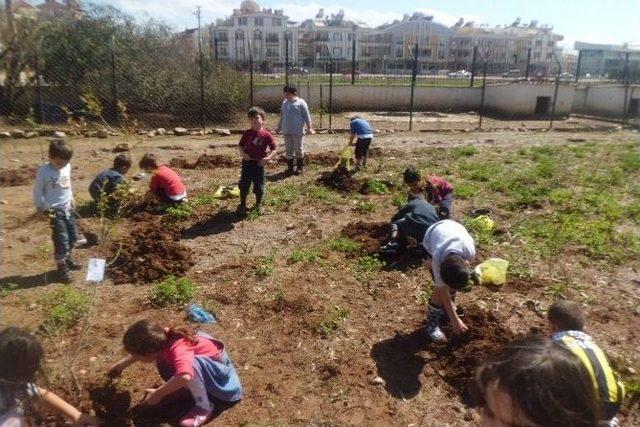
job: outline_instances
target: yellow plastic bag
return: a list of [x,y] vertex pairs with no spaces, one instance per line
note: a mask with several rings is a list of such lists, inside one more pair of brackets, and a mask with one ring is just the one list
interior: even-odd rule
[[485,215],[481,215],[468,221],[470,228],[478,232],[483,233],[488,233],[492,231],[494,227],[495,223],[489,216]]
[[240,197],[240,191],[238,186],[220,186],[216,191],[213,196],[216,198],[221,199]]
[[348,171],[350,171],[352,162],[353,154],[353,149],[348,145],[343,148],[342,152],[341,152],[339,160],[333,169],[343,168]]
[[494,285],[498,286],[505,283],[508,265],[508,261],[498,258],[491,258],[476,266],[475,271],[478,274],[481,284],[486,285]]

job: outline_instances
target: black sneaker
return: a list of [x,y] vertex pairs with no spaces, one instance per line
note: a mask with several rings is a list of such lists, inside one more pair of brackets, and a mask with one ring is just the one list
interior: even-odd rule
[[400,249],[400,245],[398,242],[392,241],[380,247],[380,253],[387,254],[396,254]]
[[58,278],[61,283],[63,283],[67,284],[72,282],[72,278],[66,263],[60,263],[62,264],[58,264],[57,271]]
[[237,207],[236,212],[236,214],[240,217],[245,217],[247,214],[247,209],[246,205],[242,204],[241,204]]
[[67,266],[69,270],[72,270],[77,271],[82,269],[82,265],[78,263],[75,262],[71,257],[67,257],[65,261]]

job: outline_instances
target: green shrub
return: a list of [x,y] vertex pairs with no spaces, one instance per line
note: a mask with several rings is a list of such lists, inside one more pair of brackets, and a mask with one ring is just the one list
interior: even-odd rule
[[294,263],[303,262],[307,263],[314,262],[320,262],[322,259],[322,255],[318,250],[314,248],[304,249],[294,251],[289,258],[289,263]]
[[385,183],[375,179],[369,179],[366,183],[366,188],[369,193],[378,195],[388,193],[389,189],[389,187]]
[[355,252],[360,249],[361,245],[358,243],[350,239],[342,237],[337,237],[330,242],[330,247],[335,250],[345,253],[351,253]]
[[197,287],[191,280],[186,277],[180,278],[179,279],[173,276],[167,276],[162,282],[155,284],[149,292],[148,297],[149,302],[155,307],[180,306],[190,302],[197,292]]
[[366,255],[358,259],[357,271],[365,273],[367,272],[371,272],[379,270],[383,268],[385,264],[383,260],[382,262],[377,256]]
[[407,194],[403,193],[395,193],[393,197],[391,203],[394,206],[400,208],[404,207],[408,202],[407,201]]
[[253,267],[253,272],[257,277],[262,278],[269,276],[273,271],[273,266],[275,259],[275,252],[272,250],[269,255],[261,257],[258,261],[258,264]]
[[83,292],[66,285],[57,290],[44,295],[40,302],[46,310],[45,319],[41,325],[43,330],[50,335],[56,335],[70,328],[75,325],[88,313],[90,306],[90,301],[88,296]]
[[456,183],[454,193],[456,198],[463,199],[468,199],[474,196],[478,193],[478,189],[473,185],[469,183]]
[[474,146],[470,144],[468,144],[463,146],[451,148],[450,152],[452,157],[454,158],[465,157],[470,157],[478,153],[478,149]]
[[349,311],[338,306],[335,306],[325,317],[320,323],[319,327],[322,334],[325,338],[329,338],[333,333],[338,330],[340,323],[348,317]]
[[376,208],[376,206],[373,202],[366,200],[359,199],[355,201],[355,210],[361,212],[375,212]]

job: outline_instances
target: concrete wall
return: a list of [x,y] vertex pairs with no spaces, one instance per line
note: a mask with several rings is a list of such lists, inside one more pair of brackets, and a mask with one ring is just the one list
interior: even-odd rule
[[[350,111],[354,110],[371,111],[408,111],[410,102],[410,86],[391,86],[340,85],[333,87],[333,103],[332,107],[334,111]],[[416,87],[414,94],[414,104],[416,110],[468,110],[476,108],[480,101],[480,88],[444,88]],[[261,86],[256,88],[254,99],[255,103],[273,111],[278,111],[283,98],[281,86]],[[306,100],[311,109],[316,109],[320,106],[321,91],[324,107],[328,109],[329,97],[329,85],[307,87],[303,84],[299,89],[300,96]]]
[[[333,87],[333,103],[332,107],[334,111],[385,111],[408,111],[410,100],[410,86],[391,86],[341,85]],[[525,84],[510,84],[490,85],[486,87],[485,102],[486,108],[495,113],[516,116],[528,116],[534,114],[538,95],[553,97],[554,91],[554,84]],[[454,88],[436,87],[415,87],[414,102],[416,111],[432,110],[441,111],[456,110],[465,111],[478,109],[481,99],[481,88],[458,87]],[[254,99],[255,103],[273,111],[277,111],[282,101],[282,86],[261,86],[256,89]],[[300,96],[306,100],[312,110],[319,107],[321,91],[324,106],[328,109],[329,89],[328,85],[307,87],[303,85],[299,88]],[[573,100],[573,86],[562,84],[559,88],[556,114],[565,115],[570,114]]]
[[[572,111],[578,113],[611,117],[621,118],[624,110],[624,105],[625,87],[621,85],[604,85],[600,86],[589,86],[576,88],[573,102]],[[628,91],[627,102],[630,103],[633,98],[640,98],[640,86],[631,86]]]
[[[552,104],[555,88],[555,84],[522,83],[520,84],[500,84],[487,86],[485,98],[485,104],[491,112],[500,114],[516,116],[527,116],[534,115],[538,97],[550,97]],[[561,84],[558,89],[558,97],[555,108],[555,115],[567,115],[571,113],[574,93],[574,86],[566,84]],[[551,114],[551,103],[547,113]]]

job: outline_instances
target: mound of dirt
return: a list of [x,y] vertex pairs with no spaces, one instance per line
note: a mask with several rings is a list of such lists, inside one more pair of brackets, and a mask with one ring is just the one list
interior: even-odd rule
[[501,321],[493,313],[484,311],[478,307],[468,307],[462,319],[469,328],[469,332],[460,337],[452,336],[447,344],[436,350],[437,359],[433,365],[439,375],[459,393],[463,400],[472,403],[471,399],[470,386],[477,366],[490,356],[496,353],[500,348],[514,339],[516,335],[504,327]]
[[37,171],[37,167],[24,165],[17,169],[6,169],[0,171],[0,187],[9,187],[25,185],[30,184],[34,181]]
[[388,223],[382,222],[368,222],[358,221],[349,224],[342,229],[341,235],[350,239],[360,244],[360,253],[362,254],[373,255],[379,253],[379,248],[387,241],[390,231],[390,227]]
[[351,173],[343,169],[339,168],[328,172],[323,172],[317,181],[320,184],[341,192],[349,193],[354,192],[363,192],[365,184],[361,179],[354,178]]
[[239,167],[239,160],[233,157],[225,155],[216,155],[202,154],[193,162],[184,157],[177,157],[170,160],[170,166],[178,168],[189,169],[202,169],[225,168]]
[[96,416],[108,422],[112,426],[124,426],[128,425],[128,416],[131,403],[131,396],[128,391],[118,390],[114,384],[103,384],[101,385],[91,385],[89,388],[89,395],[92,402],[92,406]]
[[181,276],[194,265],[193,251],[179,242],[180,234],[176,231],[170,230],[160,225],[159,218],[140,216],[142,223],[132,229],[121,245],[115,242],[112,248],[113,255],[117,254],[117,258],[114,264],[109,270],[115,284],[130,283],[147,283],[160,280],[169,275]]

